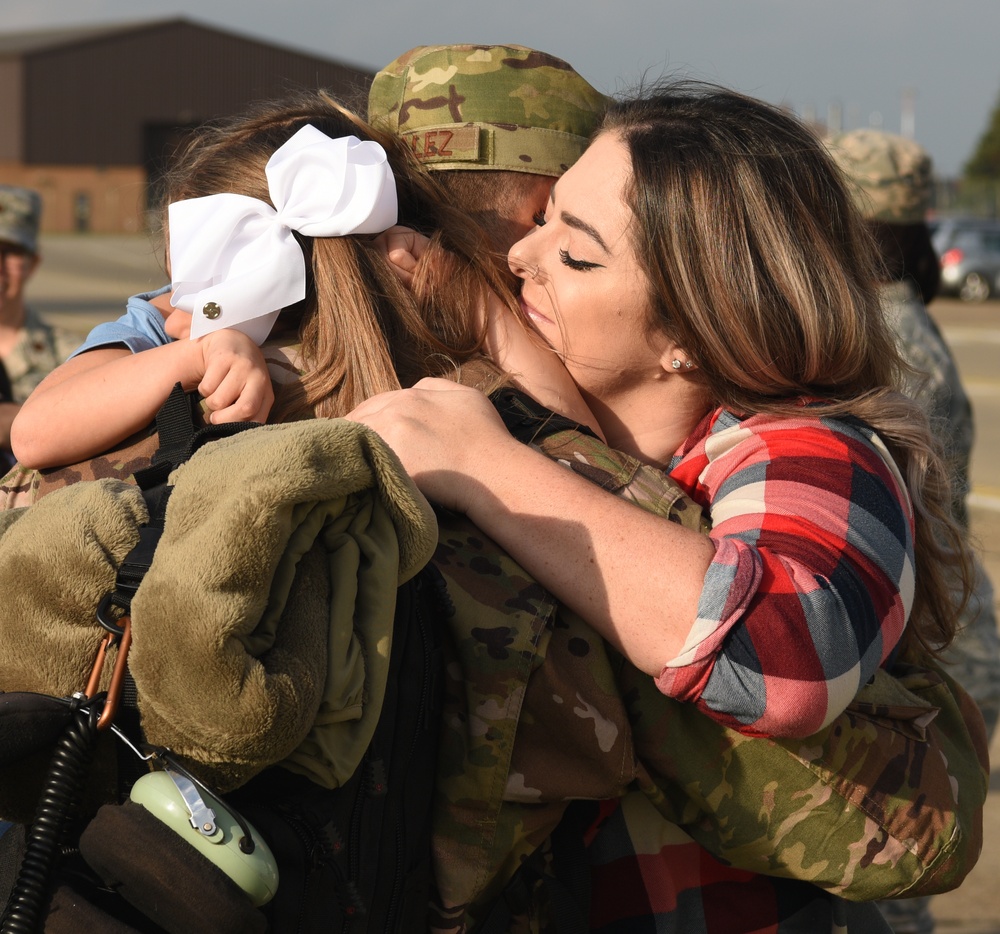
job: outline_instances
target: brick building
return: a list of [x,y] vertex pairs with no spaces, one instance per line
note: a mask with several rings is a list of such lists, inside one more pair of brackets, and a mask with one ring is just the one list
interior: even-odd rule
[[372,78],[372,72],[178,18],[144,23],[0,35],[0,182],[39,189],[45,200],[43,231],[125,232],[141,230],[156,199],[156,181],[169,154],[186,132],[209,119],[238,112],[255,100],[273,98],[293,89],[324,87],[346,102],[361,100]]

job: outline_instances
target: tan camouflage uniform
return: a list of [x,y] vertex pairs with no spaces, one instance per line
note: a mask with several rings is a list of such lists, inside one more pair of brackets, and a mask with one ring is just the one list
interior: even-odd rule
[[[50,325],[23,303],[23,293],[19,292],[16,304],[4,304],[4,314],[24,315],[16,342],[4,356],[1,363],[11,394],[6,396],[7,386],[0,395],[0,401],[22,403],[43,378],[64,360],[79,343],[78,337],[63,329]],[[24,250],[33,263],[38,254],[38,236],[42,204],[41,196],[35,190],[0,184],[0,244]],[[9,465],[13,459],[9,449],[0,450],[0,464]],[[8,319],[7,324],[13,328],[20,322]],[[31,273],[25,273],[23,282]]]
[[[446,577],[456,611],[448,622],[450,639],[435,822],[435,861],[439,889],[437,929],[462,930],[526,855],[547,837],[561,817],[567,797],[616,798],[626,794],[643,794],[666,816],[680,823],[708,849],[723,856],[732,844],[708,818],[723,811],[731,781],[721,769],[699,767],[698,780],[707,779],[704,798],[692,798],[677,769],[685,765],[685,750],[706,747],[706,730],[723,758],[726,748],[749,741],[657,692],[651,680],[613,656],[599,638],[464,518],[441,513],[436,563]],[[668,477],[577,432],[561,432],[539,442],[543,451],[592,481],[669,519],[706,532],[705,518]],[[794,859],[830,865],[835,890],[897,858],[875,823],[820,854],[809,854],[795,832],[812,811],[797,800],[829,782],[812,777],[766,810],[759,804],[762,826],[748,830],[762,839],[783,836]],[[28,476],[9,476],[1,486],[11,495],[37,496],[96,471],[132,471],[136,451],[121,449],[111,457],[49,474],[46,484]],[[480,139],[478,151],[495,160],[500,152],[521,150],[521,165],[539,166],[546,146],[530,153],[526,144],[513,150]],[[769,789],[741,780],[740,785],[768,797]],[[436,87],[430,74],[419,70],[424,89]],[[431,157],[453,157],[435,143]],[[562,161],[538,174],[558,174]],[[479,47],[472,47],[472,61],[480,61]]]
[[[971,486],[969,472],[974,433],[973,412],[951,351],[910,281],[884,283],[882,293],[885,312],[896,333],[905,359],[919,374],[911,383],[910,392],[922,405],[953,466],[954,514],[964,527],[968,527],[966,497]],[[829,144],[835,159],[855,186],[856,203],[866,218],[892,224],[922,223],[930,200],[931,161],[925,150],[912,140],[875,130],[857,130],[834,137]],[[960,633],[945,658],[955,666],[953,673],[979,704],[991,737],[1000,716],[1000,636],[997,629],[993,588],[978,561],[978,586],[960,621]]]
[[64,361],[81,342],[78,335],[65,329],[48,324],[31,308],[27,308],[24,328],[16,344],[3,360],[3,365],[10,379],[14,401],[22,403],[44,377]]
[[[644,795],[665,825],[672,821],[715,856],[744,870],[812,880],[829,891],[883,892],[887,885],[901,888],[922,877],[927,860],[917,864],[898,841],[911,829],[911,815],[899,811],[886,779],[857,780],[856,748],[890,741],[907,743],[908,721],[927,712],[926,708],[882,712],[885,728],[864,696],[816,742],[788,742],[789,754],[804,763],[797,776],[773,786],[731,774],[727,766],[732,750],[747,745],[734,767],[742,768],[751,749],[762,758],[754,774],[773,775],[771,741],[747,739],[657,691],[651,679],[617,657],[596,634],[462,516],[441,511],[435,563],[445,578],[456,611],[446,621],[447,668],[434,819],[435,875],[438,887],[433,925],[436,931],[457,932],[469,927],[526,856],[546,840],[560,820],[569,798],[614,799],[629,795]],[[541,451],[587,479],[667,519],[706,533],[707,520],[667,476],[578,431],[561,431],[536,441]],[[124,477],[149,460],[156,438],[147,436],[111,455],[49,473],[41,483],[29,476],[7,477],[3,486],[36,499],[63,485],[100,475]],[[944,882],[969,867],[952,857],[953,827],[938,825],[930,834],[940,856],[934,868]],[[897,780],[950,788],[955,779],[944,761],[928,763],[919,776],[900,774]],[[839,781],[850,795],[862,789],[861,820],[846,821],[843,801],[829,790]],[[975,781],[985,797],[986,765],[977,776],[960,776],[965,798],[976,801]],[[539,917],[528,919],[517,930],[538,930]],[[817,818],[822,831],[817,849]]]

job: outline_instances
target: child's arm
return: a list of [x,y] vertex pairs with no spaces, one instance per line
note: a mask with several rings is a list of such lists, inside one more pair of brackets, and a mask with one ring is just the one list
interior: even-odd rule
[[195,341],[179,340],[135,354],[120,346],[98,348],[73,358],[52,372],[31,394],[11,426],[11,442],[16,458],[27,467],[41,468],[70,463],[101,453],[150,423],[175,383],[180,382],[187,391],[197,389],[205,398],[212,423],[242,420],[264,421],[273,402],[273,392],[263,356],[254,342],[240,332],[224,328]]

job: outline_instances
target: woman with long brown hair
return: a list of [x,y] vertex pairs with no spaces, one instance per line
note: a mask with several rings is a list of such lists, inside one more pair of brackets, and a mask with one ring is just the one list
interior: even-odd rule
[[567,367],[611,445],[664,469],[711,515],[711,538],[660,521],[590,486],[509,438],[482,397],[465,387],[430,380],[407,392],[371,399],[352,414],[384,435],[429,499],[465,513],[674,697],[697,703],[708,715],[749,734],[808,736],[839,713],[876,669],[914,645],[936,650],[951,640],[956,612],[949,583],[967,573],[961,538],[948,514],[948,479],[922,413],[899,389],[903,366],[879,306],[871,246],[838,172],[812,131],[779,109],[722,88],[670,85],[611,107],[590,149],[556,184],[544,219],[510,254],[510,266],[522,279],[521,307],[526,318]]

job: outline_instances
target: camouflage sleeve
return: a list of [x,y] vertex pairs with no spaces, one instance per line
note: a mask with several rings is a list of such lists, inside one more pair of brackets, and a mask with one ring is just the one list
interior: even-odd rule
[[532,446],[582,477],[646,510],[691,529],[706,534],[710,531],[709,521],[702,510],[667,473],[645,464],[633,457],[610,448],[598,438],[579,430],[563,430],[534,441]]
[[158,447],[158,435],[152,431],[151,426],[131,436],[104,454],[71,465],[38,470],[16,465],[0,480],[0,509],[4,510],[32,505],[51,492],[82,480],[93,480],[109,478],[130,481],[135,472],[149,465]]

